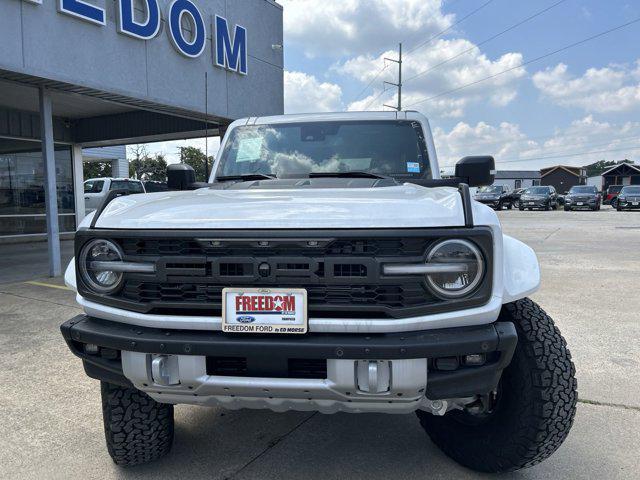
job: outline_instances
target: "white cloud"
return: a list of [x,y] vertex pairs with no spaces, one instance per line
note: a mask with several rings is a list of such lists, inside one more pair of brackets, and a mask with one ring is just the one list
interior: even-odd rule
[[318,81],[313,75],[309,75],[301,72],[293,72],[285,71],[284,78],[284,89],[285,113],[323,112],[328,111],[339,111],[343,109],[341,103],[342,91],[338,85],[331,83]]
[[519,125],[506,122],[494,126],[481,121],[474,126],[461,121],[448,132],[440,128],[434,128],[434,139],[441,167],[451,166],[464,156],[488,154],[495,157],[498,169],[538,169],[544,166],[560,164],[582,166],[601,160],[640,159],[640,122],[628,122],[620,125],[597,121],[590,115],[572,122],[566,129],[558,129],[554,133],[540,137],[530,137],[521,131]]
[[552,68],[548,68],[533,75],[533,83],[539,89],[543,96],[556,104],[567,107],[577,107],[589,112],[620,112],[627,111],[640,107],[640,61],[633,69],[627,66],[613,65],[599,69],[590,67],[582,76],[575,77],[569,73],[567,65],[561,63]]
[[[513,52],[507,53],[494,60],[488,58],[468,40],[460,39],[439,39],[427,48],[420,48],[403,59],[403,106],[444,117],[457,118],[463,116],[466,107],[471,103],[488,101],[495,106],[505,106],[514,100],[517,95],[518,80],[526,74],[525,68],[519,66],[522,62],[522,54]],[[377,79],[375,76],[384,62],[384,57],[394,58],[398,55],[391,50],[377,57],[361,55],[334,66],[333,70],[344,75],[354,78],[365,84],[373,80],[374,93],[364,100],[352,102],[347,106],[351,110],[358,110],[369,104],[369,108],[381,109],[383,103],[396,103],[395,89],[391,89],[372,102],[381,91],[383,81],[397,82],[397,67],[393,64],[389,65]],[[474,84],[462,89],[441,96],[437,95],[469,84]],[[466,50],[470,51],[450,62],[443,62]],[[412,105],[417,102],[434,96],[438,97],[430,100]],[[495,75],[495,77],[475,84],[474,82]],[[510,69],[507,73],[500,73]]]
[[408,39],[426,38],[448,27],[453,23],[454,16],[441,12],[442,0],[347,0],[333,1],[311,0],[279,0],[284,9],[284,21],[285,43],[293,43],[301,45],[305,53],[310,56],[320,55],[332,57],[378,51],[398,42],[398,39]]

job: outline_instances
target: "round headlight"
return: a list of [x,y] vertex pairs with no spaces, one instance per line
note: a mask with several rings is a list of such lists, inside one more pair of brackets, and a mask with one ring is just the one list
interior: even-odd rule
[[88,287],[98,293],[104,294],[111,293],[119,287],[122,281],[123,273],[109,269],[109,263],[120,262],[124,259],[121,250],[115,243],[108,240],[100,239],[95,239],[87,243],[82,249],[78,263],[83,280]]
[[458,239],[453,239],[440,242],[433,247],[427,256],[427,265],[440,265],[444,268],[440,272],[427,274],[426,278],[429,286],[436,295],[443,298],[458,298],[469,294],[478,286],[484,273],[484,261],[481,253],[477,247],[469,241]]

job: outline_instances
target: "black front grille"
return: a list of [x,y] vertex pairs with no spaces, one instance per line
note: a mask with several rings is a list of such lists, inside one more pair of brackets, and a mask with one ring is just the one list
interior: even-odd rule
[[352,256],[385,256],[394,255],[407,256],[422,255],[430,242],[427,238],[398,238],[390,237],[381,239],[365,238],[335,239],[325,245],[320,238],[317,247],[309,246],[307,241],[280,241],[272,239],[265,245],[261,246],[258,241],[248,240],[244,241],[233,239],[233,241],[217,240],[211,238],[199,239],[172,238],[164,239],[130,238],[122,239],[121,245],[126,255],[144,255],[153,256],[174,255],[178,256],[195,255],[256,256],[288,256],[313,254],[323,256],[347,255]]
[[[311,317],[340,318],[400,318],[482,305],[490,299],[492,270],[492,237],[489,228],[478,227],[441,230],[429,229],[390,230],[276,231],[251,232],[253,236],[247,239],[245,231],[163,232],[145,231],[137,232],[80,230],[76,236],[76,253],[85,242],[97,235],[119,242],[126,261],[155,262],[156,272],[152,274],[126,273],[122,289],[110,296],[101,296],[88,291],[80,280],[79,291],[87,298],[116,307],[139,312],[172,315],[221,315],[221,293],[224,287],[304,288],[307,292],[308,312]],[[412,263],[423,262],[431,246],[444,239],[461,237],[473,240],[484,254],[486,265],[485,280],[473,295],[461,301],[444,300],[431,293],[422,275],[391,276],[383,274],[383,265],[387,263]]]
[[206,375],[224,376],[284,378],[323,379],[327,378],[327,360],[321,359],[279,358],[269,357],[268,359],[259,357],[217,357],[207,356],[206,361]]
[[[316,316],[324,316],[322,312],[334,312],[343,307],[369,307],[373,309],[390,309],[422,306],[438,300],[430,294],[423,281],[394,285],[282,285],[283,288],[305,288],[307,292],[309,314]],[[122,298],[138,303],[153,306],[149,313],[169,313],[168,309],[197,304],[210,314],[219,316],[221,313],[222,289],[230,285],[222,285],[199,283],[168,283],[146,282],[127,280],[121,293]],[[250,285],[237,285],[233,287],[250,287]]]

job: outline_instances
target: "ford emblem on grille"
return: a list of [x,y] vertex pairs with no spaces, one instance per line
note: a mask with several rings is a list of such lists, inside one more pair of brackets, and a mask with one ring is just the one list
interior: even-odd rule
[[255,317],[247,315],[243,315],[245,316],[239,316],[235,319],[240,323],[251,323],[255,321],[256,320]]

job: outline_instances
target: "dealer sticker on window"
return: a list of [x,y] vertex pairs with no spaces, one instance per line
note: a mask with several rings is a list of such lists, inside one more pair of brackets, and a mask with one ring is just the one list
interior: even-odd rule
[[307,293],[305,289],[229,288],[224,288],[222,294],[222,328],[223,332],[240,333],[295,334],[303,334],[307,332]]

